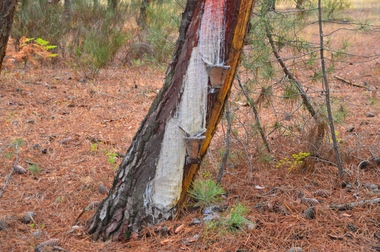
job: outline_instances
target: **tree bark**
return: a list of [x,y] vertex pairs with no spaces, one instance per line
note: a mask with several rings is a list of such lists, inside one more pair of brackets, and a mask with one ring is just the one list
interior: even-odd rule
[[142,0],[141,6],[140,9],[140,13],[138,18],[137,23],[139,27],[144,28],[146,27],[147,13],[147,9],[148,5],[153,1],[151,0]]
[[1,1],[0,2],[0,74],[2,69],[2,65],[5,55],[8,41],[12,25],[16,7],[17,3],[17,0],[3,0]]
[[[108,197],[101,202],[87,230],[96,239],[100,238],[116,240],[128,238],[131,234],[139,231],[142,225],[150,225],[174,218],[185,203],[187,196],[186,192],[200,166],[201,161],[206,153],[219,121],[235,75],[252,9],[254,0],[188,0],[182,19],[175,52],[167,70],[163,87],[153,102],[147,115],[141,124],[118,170]],[[194,144],[188,149],[186,143]]]

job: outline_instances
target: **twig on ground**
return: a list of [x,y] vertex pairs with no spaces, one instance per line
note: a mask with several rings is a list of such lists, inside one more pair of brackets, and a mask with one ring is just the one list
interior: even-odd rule
[[119,100],[122,98],[111,95],[108,94],[103,92],[97,91],[97,93],[110,97],[115,98]]
[[331,210],[332,209],[336,209],[340,211],[349,210],[355,207],[361,206],[367,204],[376,204],[380,203],[380,198],[377,198],[369,200],[365,200],[358,202],[349,203],[334,205],[330,205]]
[[8,177],[6,182],[0,193],[0,198],[1,198],[4,192],[7,185],[8,184],[11,177],[11,176],[15,170],[15,168],[18,162],[19,156],[18,145],[16,142],[15,146],[17,153],[16,160],[12,170],[9,176]]
[[195,242],[194,246],[194,250],[192,251],[196,252],[196,250],[197,244],[201,237],[203,236],[205,228],[205,222],[204,224],[203,214],[201,218],[202,226],[202,230],[197,239]]
[[254,186],[254,184],[250,182],[240,178],[233,174],[227,171],[225,173],[232,176],[241,181],[247,184],[247,185]]
[[37,165],[39,164],[26,160],[25,162],[31,165]]
[[82,162],[86,159],[84,158],[80,160],[73,163],[73,164],[77,164]]
[[279,187],[275,187],[266,193],[261,195],[261,196],[265,196],[275,191],[280,190],[285,190],[283,188]]
[[46,87],[50,89],[54,89],[57,87],[53,86],[52,86],[46,83],[36,82],[26,81],[22,81],[26,84],[30,84],[28,85],[32,84],[37,85],[41,85]]
[[368,87],[360,85],[344,79],[344,78],[334,75],[334,79],[335,78],[343,82],[356,87],[364,88],[368,89],[366,88]]

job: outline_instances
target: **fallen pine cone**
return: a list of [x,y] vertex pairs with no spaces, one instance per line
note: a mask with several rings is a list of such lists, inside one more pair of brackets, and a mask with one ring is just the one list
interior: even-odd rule
[[316,210],[315,206],[312,206],[305,210],[304,215],[306,219],[313,219],[315,218]]
[[100,194],[108,194],[109,190],[106,188],[108,187],[106,187],[102,184],[101,183],[98,190]]
[[315,205],[319,204],[319,201],[313,198],[308,198],[302,197],[301,200],[302,203],[306,205]]
[[51,239],[49,240],[48,240],[39,244],[35,247],[35,252],[41,252],[43,247],[47,246],[52,247],[57,246],[60,242],[60,240],[58,239]]
[[28,172],[22,167],[18,165],[17,165],[15,166],[14,167],[14,171],[19,174],[24,174]]
[[26,223],[26,224],[30,223],[34,221],[34,218],[33,217],[37,214],[35,213],[31,211],[32,212],[27,212],[23,213],[22,217],[20,218],[22,222]]
[[0,221],[0,231],[3,230],[9,232],[7,223],[3,221]]

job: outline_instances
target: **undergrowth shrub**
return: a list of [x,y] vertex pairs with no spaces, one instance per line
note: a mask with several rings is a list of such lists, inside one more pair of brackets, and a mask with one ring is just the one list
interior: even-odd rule
[[210,229],[217,229],[219,234],[229,233],[244,232],[245,226],[246,225],[255,225],[253,221],[248,220],[245,216],[249,212],[248,208],[243,205],[244,204],[239,203],[234,205],[230,208],[228,213],[215,220],[211,220],[208,225],[209,230]]
[[61,50],[65,44],[67,34],[70,30],[70,22],[67,22],[64,18],[64,8],[60,5],[54,5],[48,4],[44,1],[34,0],[24,0],[19,2],[15,16],[11,32],[11,36],[18,41],[23,37],[31,38],[35,37],[43,38],[56,46]]
[[194,198],[197,202],[193,206],[198,206],[202,209],[206,207],[216,203],[220,201],[220,197],[221,195],[226,193],[222,186],[215,181],[211,179],[198,179],[193,183],[191,188],[188,193],[190,197]]
[[[92,0],[71,0],[71,7],[69,12],[66,12],[62,4],[49,4],[45,1],[37,0],[23,1],[18,4],[11,36],[18,41],[23,37],[31,38],[34,37],[40,37],[58,47],[50,53],[59,53],[75,61],[71,65],[82,72],[86,76],[94,77],[115,55],[118,50],[126,41],[126,32],[123,31],[124,24],[130,13],[129,2],[120,2],[117,11],[107,8],[106,3],[99,2],[95,7]],[[20,48],[20,43],[15,43],[18,51]]]
[[153,3],[148,6],[147,11],[147,18],[145,26],[139,30],[134,38],[129,42],[129,50],[124,61],[126,63],[132,63],[136,65],[149,63],[159,65],[166,62],[171,58],[174,48],[178,33],[180,22],[181,5],[173,1],[161,1],[161,3]]
[[152,55],[147,55],[149,59],[156,64],[165,62],[171,57],[180,23],[178,6],[175,2],[173,3],[167,2],[162,4],[156,4],[152,5],[148,8],[149,16],[147,27],[147,34],[145,39],[151,46],[153,50],[154,54]]

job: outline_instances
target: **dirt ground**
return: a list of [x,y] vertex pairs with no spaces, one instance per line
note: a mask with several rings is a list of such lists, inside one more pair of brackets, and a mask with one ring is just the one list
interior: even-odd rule
[[[118,165],[127,150],[138,127],[163,83],[165,72],[149,67],[110,67],[104,70],[94,79],[84,79],[77,73],[63,64],[35,68],[31,66],[6,69],[0,77],[0,186],[3,187],[18,156],[17,164],[28,170],[25,174],[13,174],[0,201],[0,251],[33,251],[37,245],[50,239],[59,239],[59,246],[68,251],[194,251],[195,236],[202,233],[202,224],[193,224],[193,218],[201,218],[200,210],[189,207],[177,219],[147,228],[127,242],[111,242],[93,241],[85,232],[86,222],[94,214],[94,210],[86,211],[77,222],[72,223],[91,202],[101,201],[106,195],[104,190],[99,190],[100,185],[110,188]],[[380,106],[379,96],[380,82],[380,57],[362,58],[352,56],[337,64],[337,70],[329,78],[333,95],[345,104],[348,112],[343,122],[336,125],[346,174],[344,180],[339,179],[337,168],[329,162],[335,163],[328,140],[320,162],[316,162],[314,172],[290,172],[286,166],[275,167],[278,162],[303,150],[298,139],[286,134],[276,132],[269,136],[273,159],[266,160],[263,152],[257,151],[259,143],[247,144],[247,153],[252,165],[252,172],[245,152],[240,143],[234,138],[232,144],[233,152],[222,183],[228,193],[221,203],[224,207],[242,202],[250,211],[245,217],[255,223],[254,227],[232,234],[208,228],[197,244],[196,251],[286,251],[293,247],[300,247],[305,251],[380,251],[380,204],[367,204],[342,211],[334,210],[329,206],[379,198],[379,191],[372,186],[380,186],[379,169],[376,164],[360,170],[359,163],[380,156],[379,136]],[[365,55],[380,54],[380,32],[372,32],[367,34],[342,34],[350,38],[350,53]],[[223,126],[218,130],[200,173],[216,177],[218,170],[215,161],[220,164],[221,156],[218,150],[224,147],[224,134],[226,122],[222,121]],[[310,207],[298,197],[301,190],[305,197],[317,199],[315,218],[306,219],[303,212]],[[269,108],[261,108],[260,113],[267,132],[275,119]],[[235,110],[247,115],[250,110],[242,101],[233,104]],[[359,85],[354,86],[337,79],[334,75]],[[34,212],[33,218],[25,219],[25,212]],[[370,9],[363,9],[358,15],[372,13]],[[321,89],[320,83],[313,83],[315,91]],[[21,144],[18,148],[19,156],[13,144],[17,142]],[[304,78],[303,73],[296,73],[298,78]]]

